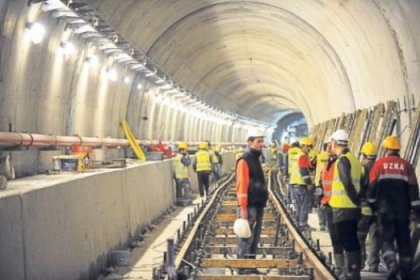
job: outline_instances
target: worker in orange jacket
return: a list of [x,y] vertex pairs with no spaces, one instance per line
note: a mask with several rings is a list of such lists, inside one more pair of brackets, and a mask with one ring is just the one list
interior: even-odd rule
[[[252,236],[248,238],[239,238],[237,253],[237,259],[252,258],[256,259],[257,249],[261,233],[264,210],[268,199],[268,192],[264,174],[260,160],[264,143],[264,136],[250,136],[248,139],[248,148],[242,156],[238,160],[236,166],[236,187],[238,207],[237,213],[239,218],[247,219],[250,225]],[[238,274],[259,274],[258,269],[240,269]]]
[[332,152],[331,145],[331,138],[326,143],[327,145],[325,150],[328,154],[328,158],[323,167],[321,173],[322,197],[320,203],[320,209],[325,213],[326,219],[326,223],[330,236],[333,248],[334,260],[335,258],[336,274],[341,275],[343,271],[344,267],[344,254],[342,245],[339,242],[335,228],[333,226],[333,214],[331,206],[329,205],[329,201],[331,197],[332,185],[334,179],[335,163],[338,157]]

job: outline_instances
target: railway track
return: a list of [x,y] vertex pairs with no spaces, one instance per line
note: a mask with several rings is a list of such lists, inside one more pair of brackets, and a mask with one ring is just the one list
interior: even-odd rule
[[[236,259],[236,249],[238,240],[233,231],[233,224],[236,218],[236,196],[233,175],[228,178],[215,189],[212,196],[205,203],[200,204],[182,228],[178,232],[176,240],[169,239],[167,251],[164,258],[166,264],[155,270],[153,274],[153,279],[199,279],[203,280],[212,279],[242,279],[246,280],[259,279],[321,279],[335,279],[332,269],[331,258],[327,258],[319,251],[319,243],[311,241],[310,232],[303,234],[296,230],[291,215],[285,205],[276,174],[270,172],[268,177],[269,193],[269,201],[265,209],[261,239],[256,257],[251,259]],[[238,270],[242,268],[256,268],[260,274],[238,275]]]

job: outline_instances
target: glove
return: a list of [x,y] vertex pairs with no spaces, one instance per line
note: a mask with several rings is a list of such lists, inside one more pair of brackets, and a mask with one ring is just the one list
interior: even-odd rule
[[373,214],[373,212],[371,208],[367,202],[366,201],[362,201],[364,202],[361,202],[361,212],[363,216],[372,216]]
[[320,187],[316,187],[315,190],[314,194],[317,196],[322,196],[323,194],[323,189]]
[[246,219],[248,219],[247,207],[241,207],[240,214],[241,218]]

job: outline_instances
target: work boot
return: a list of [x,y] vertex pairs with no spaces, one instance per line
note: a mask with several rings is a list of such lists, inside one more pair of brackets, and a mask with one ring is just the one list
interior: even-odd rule
[[335,264],[335,274],[337,275],[338,279],[341,279],[341,277],[344,271],[344,263],[345,265],[344,259],[344,255],[342,254],[334,254]]
[[346,262],[346,278],[344,279],[355,280],[360,280],[361,278],[360,272],[361,266],[361,252],[359,251],[355,251],[353,252],[346,252],[345,256]]
[[395,253],[389,253],[384,257],[384,261],[388,269],[388,274],[386,279],[389,280],[397,280],[398,278],[399,270],[399,266],[396,258]]

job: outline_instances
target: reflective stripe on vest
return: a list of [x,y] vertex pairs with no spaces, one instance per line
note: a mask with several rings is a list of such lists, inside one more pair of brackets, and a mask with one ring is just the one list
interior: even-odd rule
[[298,147],[294,147],[290,149],[289,148],[288,155],[288,174],[290,177],[293,167],[294,157],[302,150]]
[[[321,178],[321,171],[324,167],[325,162],[327,162],[329,157],[327,152],[323,151],[319,153],[317,157],[317,163],[316,167],[314,184],[317,185],[319,182]],[[331,185],[332,181],[330,184]]]
[[196,153],[196,170],[197,172],[204,171],[208,171],[210,172],[212,170],[211,165],[210,155],[209,152],[202,150],[201,150]]
[[188,167],[183,164],[182,164],[181,160],[182,156],[179,154],[177,154],[173,159],[173,168],[175,173],[175,177],[178,179],[184,179],[189,178],[189,176]]
[[360,181],[362,166],[358,159],[350,152],[340,156],[335,163],[334,178],[332,186],[332,194],[329,203],[333,208],[357,208],[357,206],[351,201],[346,192],[343,184],[339,178],[338,162],[342,157],[346,157],[349,161],[351,166],[351,176],[353,184],[357,193],[361,192],[360,191]]
[[293,160],[292,170],[290,180],[290,184],[295,185],[305,185],[305,183],[304,179],[301,174],[299,164],[299,160],[301,156],[305,155],[306,154],[301,151],[298,151],[300,152],[296,155],[295,156]]

